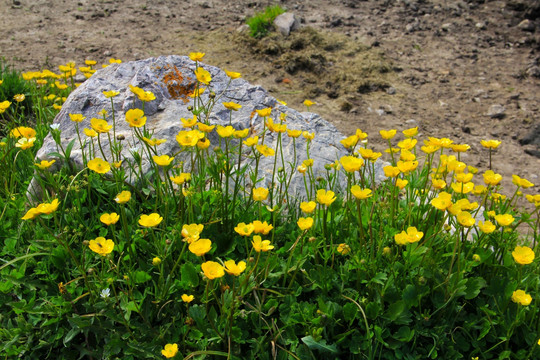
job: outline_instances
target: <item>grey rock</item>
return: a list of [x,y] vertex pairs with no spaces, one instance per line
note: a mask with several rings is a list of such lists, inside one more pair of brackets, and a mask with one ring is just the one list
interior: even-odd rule
[[525,19],[522,21],[517,25],[519,29],[523,30],[524,31],[533,31],[535,30],[535,26],[533,22],[532,23],[529,19]]
[[484,22],[479,22],[475,24],[475,27],[480,30],[482,30],[486,29],[486,23]]
[[[185,56],[163,56],[144,60],[114,64],[98,71],[70,94],[54,121],[59,127],[63,146],[75,141],[69,162],[77,169],[83,169],[83,154],[77,138],[75,123],[70,120],[69,114],[81,114],[86,117],[79,125],[84,151],[88,153],[90,139],[83,134],[83,129],[91,127],[90,122],[92,118],[99,118],[98,113],[105,108],[109,124],[113,125],[111,99],[104,96],[103,91],[115,90],[120,92],[113,100],[116,123],[115,134],[110,130],[112,140],[114,135],[122,137],[122,165],[126,172],[126,181],[137,186],[137,172],[148,173],[151,169],[151,161],[145,152],[140,151],[142,158],[140,169],[130,149],[142,149],[144,144],[135,136],[125,119],[126,111],[135,108],[142,108],[142,103],[129,89],[129,84],[154,93],[156,99],[145,104],[146,129],[152,133],[153,138],[168,140],[158,148],[159,154],[176,154],[175,161],[184,161],[184,171],[191,171],[191,156],[185,152],[180,152],[181,148],[175,137],[183,128],[180,119],[193,117],[187,106],[193,106],[193,99],[187,95],[194,88],[196,79],[194,75],[195,63]],[[203,102],[208,103],[211,91],[219,98],[208,118],[208,123],[225,126],[230,124],[237,130],[250,129],[250,134],[261,134],[264,127],[263,120],[255,113],[256,109],[272,107],[272,116],[276,121],[281,113],[285,113],[288,128],[312,132],[316,134],[309,147],[311,156],[314,160],[313,170],[315,177],[326,175],[324,166],[349,153],[339,142],[345,137],[335,127],[314,113],[300,112],[279,103],[262,87],[252,85],[240,78],[232,80],[221,69],[203,64],[199,64],[213,76],[209,88],[200,96]],[[287,136],[282,136],[283,157],[278,151],[275,157],[262,157],[259,166],[259,177],[263,180],[257,185],[269,187],[272,183],[272,169],[277,158],[277,168],[283,167],[288,174],[293,173],[289,193],[302,196],[306,193],[303,178],[295,169],[306,157],[306,140],[301,136],[294,141]],[[60,152],[50,133],[37,154],[37,160],[48,159],[51,152]],[[106,161],[112,162],[108,135],[102,134],[100,139]],[[242,163],[254,169],[254,161],[251,150],[244,147]],[[230,118],[230,112],[221,103],[233,101],[243,106]],[[264,144],[276,148],[277,133],[266,133]],[[380,160],[376,165],[375,177],[379,182],[385,179],[382,168],[385,164]],[[218,144],[220,139],[214,131],[208,135],[212,149]],[[28,191],[39,198],[38,182],[33,181]],[[343,173],[339,181],[345,190],[346,177]],[[94,139],[97,157],[103,158]],[[246,195],[251,191],[246,181]]]
[[396,89],[394,87],[390,87],[386,89],[387,94],[392,95],[396,94]]
[[300,26],[300,21],[294,14],[290,12],[285,13],[281,14],[275,18],[273,23],[277,30],[284,36],[288,36],[291,31],[297,30]]
[[504,118],[505,114],[505,107],[499,104],[495,104],[490,106],[486,115],[492,118]]

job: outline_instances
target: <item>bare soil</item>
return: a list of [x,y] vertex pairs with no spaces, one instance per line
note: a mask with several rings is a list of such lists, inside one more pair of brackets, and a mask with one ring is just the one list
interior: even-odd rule
[[[301,109],[304,98],[317,102],[310,110],[320,114],[348,136],[358,128],[368,133],[373,146],[381,151],[385,146],[377,132],[382,129],[419,127],[424,136],[448,137],[459,143],[467,143],[472,147],[463,159],[482,171],[488,168],[488,152],[480,146],[480,139],[500,139],[503,143],[493,158],[495,170],[503,175],[506,193],[512,192],[511,175],[516,174],[538,184],[527,193],[538,193],[540,189],[540,5],[534,0],[493,1],[473,0],[386,0],[314,0],[308,1],[282,0],[279,5],[301,18],[302,28],[286,38],[274,33],[260,40],[250,39],[245,28],[245,19],[275,2],[250,0],[198,0],[194,1],[164,0],[73,1],[59,0],[1,0],[0,5],[0,55],[22,70],[57,69],[58,65],[73,61],[81,65],[86,58],[105,63],[112,57],[127,61],[168,54],[186,55],[193,51],[206,52],[204,62],[241,73],[246,80],[261,85],[294,108]],[[493,104],[504,106],[503,115],[494,117],[488,115]],[[529,20],[528,28],[521,23],[525,19]]]

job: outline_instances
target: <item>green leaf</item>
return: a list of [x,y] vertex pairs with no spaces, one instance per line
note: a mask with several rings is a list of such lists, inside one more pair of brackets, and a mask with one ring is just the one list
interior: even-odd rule
[[404,301],[400,300],[390,305],[387,310],[385,314],[385,316],[389,319],[393,321],[397,319],[404,311],[406,309],[406,305]]
[[345,320],[350,322],[350,321],[354,320],[355,317],[357,312],[358,312],[358,309],[355,304],[348,302],[350,303],[346,303],[343,307],[343,316]]
[[300,339],[311,349],[318,350],[322,352],[338,353],[337,349],[335,345],[328,345],[325,340],[322,340],[318,342],[311,336],[307,336]]
[[76,328],[72,328],[66,335],[63,340],[64,347],[65,346],[74,338],[74,337],[80,333],[80,329]]
[[195,267],[192,263],[188,262],[181,267],[181,280],[182,282],[187,284],[192,287],[197,287],[199,284],[199,276],[197,271]]
[[417,306],[419,301],[418,297],[418,293],[415,286],[411,284],[408,284],[404,290],[403,293],[403,300],[406,304],[408,307]]
[[369,281],[372,283],[381,284],[379,285],[384,285],[387,279],[387,274],[382,272],[378,273]]
[[393,336],[393,338],[399,341],[406,342],[410,342],[414,335],[414,330],[410,331],[412,330],[407,326],[403,326],[399,328],[399,329]]
[[149,281],[151,278],[151,276],[147,273],[143,271],[137,271],[133,274],[133,278],[136,284],[137,283],[143,283]]
[[467,283],[467,287],[465,291],[465,299],[469,300],[474,298],[479,295],[481,289],[485,287],[486,286],[486,282],[483,278],[479,277],[474,277],[476,278],[472,278],[468,279]]
[[367,318],[372,319],[376,319],[380,313],[381,307],[378,302],[371,302],[366,305],[366,309],[365,310]]

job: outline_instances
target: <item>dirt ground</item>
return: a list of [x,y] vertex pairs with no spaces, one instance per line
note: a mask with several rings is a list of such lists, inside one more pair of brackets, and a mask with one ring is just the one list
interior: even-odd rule
[[[480,146],[480,139],[497,139],[503,142],[494,157],[494,170],[504,175],[505,193],[512,193],[511,174],[517,174],[539,185],[526,193],[538,193],[540,188],[540,6],[533,0],[484,1],[480,0],[313,0],[309,1],[203,0],[188,1],[170,0],[97,0],[0,0],[0,55],[22,70],[57,69],[58,65],[71,61],[81,65],[86,58],[105,63],[112,57],[126,61],[171,54],[185,55],[193,51],[206,52],[204,62],[241,73],[246,80],[261,85],[296,109],[303,109],[302,101],[308,98],[318,103],[309,110],[320,114],[347,135],[359,128],[368,133],[373,146],[379,150],[385,148],[377,131],[394,128],[401,130],[418,125],[423,136],[448,137],[459,143],[467,143],[472,147],[463,160],[483,171],[488,167],[488,152]],[[302,28],[287,38],[275,34],[258,41],[249,38],[244,25],[246,17],[277,3],[301,19]],[[495,104],[504,107],[503,113],[497,113]]]

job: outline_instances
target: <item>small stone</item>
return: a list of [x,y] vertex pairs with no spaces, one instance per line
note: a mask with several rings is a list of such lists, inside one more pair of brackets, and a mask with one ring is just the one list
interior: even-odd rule
[[404,122],[407,124],[413,125],[417,124],[417,121],[415,119],[410,119]]
[[289,36],[290,32],[295,30],[300,27],[300,22],[298,18],[291,12],[287,12],[280,15],[275,18],[273,23],[279,33],[280,32],[283,36]]
[[480,30],[482,30],[486,29],[486,24],[483,22],[479,22],[475,24],[475,27]]
[[526,19],[522,21],[517,25],[518,27],[519,28],[524,31],[533,31],[535,30],[535,26],[534,25],[530,20]]
[[449,31],[452,26],[452,24],[450,23],[444,23],[446,24],[442,24],[441,29],[444,31]]
[[492,118],[504,118],[505,114],[505,107],[499,104],[493,104],[495,105],[491,105],[486,115]]
[[519,93],[512,93],[509,98],[512,100],[516,100],[519,99],[520,95]]
[[386,89],[387,94],[392,95],[396,94],[396,89],[394,87],[390,87]]
[[382,109],[377,109],[375,112],[380,116],[384,115],[385,113],[386,112]]
[[461,129],[464,133],[469,134],[471,133],[470,127],[466,126],[462,126]]

